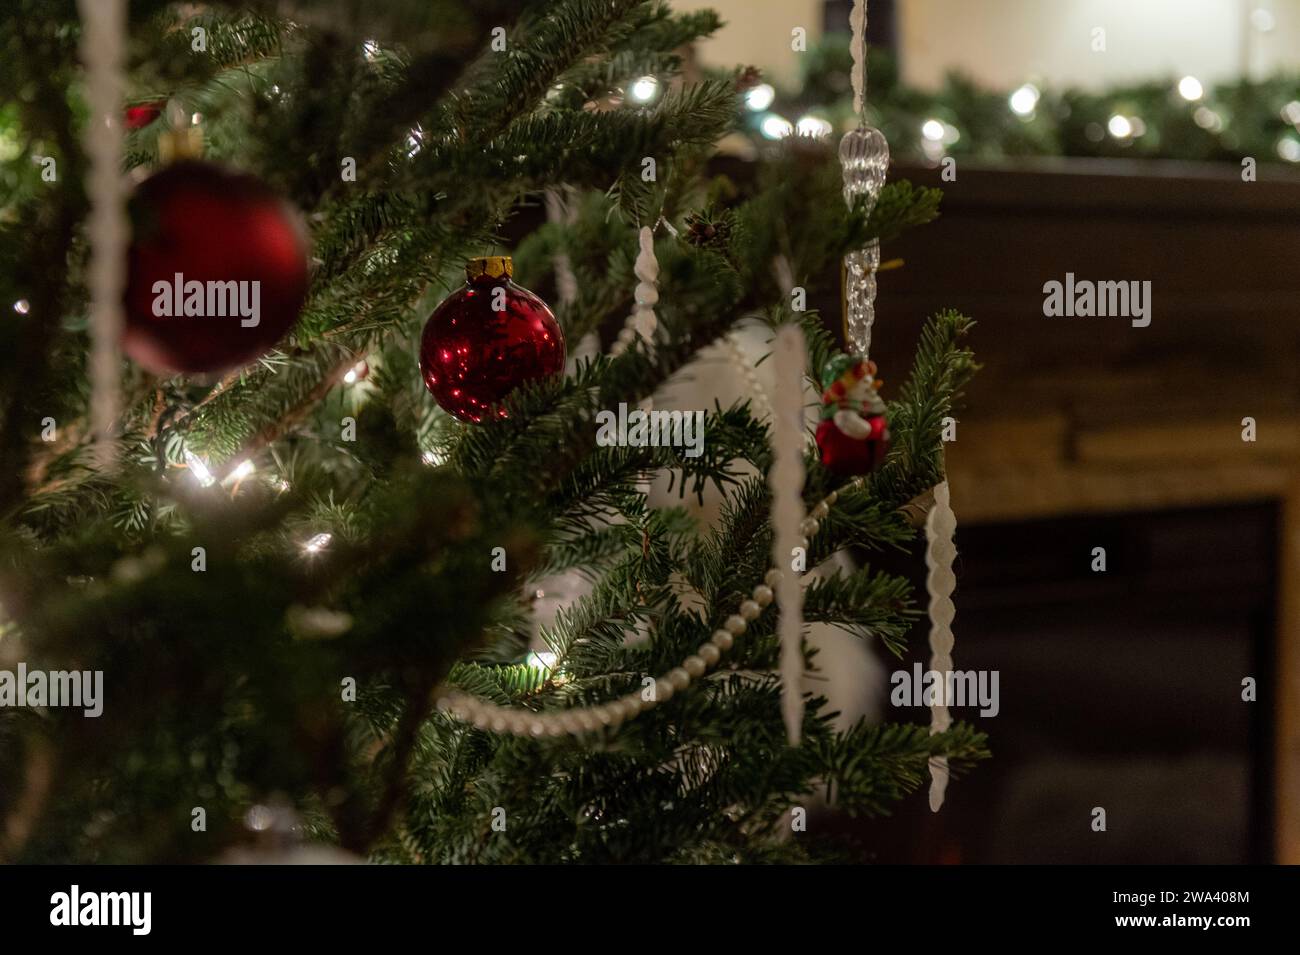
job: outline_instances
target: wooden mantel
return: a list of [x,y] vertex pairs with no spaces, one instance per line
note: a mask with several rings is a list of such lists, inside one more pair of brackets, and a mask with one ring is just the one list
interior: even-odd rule
[[[1087,514],[1110,514],[1269,500],[1282,503],[1277,653],[1276,856],[1281,862],[1300,863],[1300,171],[1262,165],[1258,182],[1244,182],[1236,165],[1054,161],[1007,169],[958,163],[956,182],[941,182],[937,168],[894,168],[894,176],[944,188],[943,217],[884,249],[907,262],[902,270],[882,273],[873,353],[888,381],[891,368],[906,367],[924,317],[944,307],[955,307],[978,320],[971,342],[983,367],[969,393],[947,458],[959,523],[999,522]],[[1138,329],[1122,318],[1050,318],[1043,316],[1044,284],[1068,273],[1084,279],[1151,281],[1153,312],[1151,326]],[[1243,441],[1243,417],[1255,419],[1255,441]]]

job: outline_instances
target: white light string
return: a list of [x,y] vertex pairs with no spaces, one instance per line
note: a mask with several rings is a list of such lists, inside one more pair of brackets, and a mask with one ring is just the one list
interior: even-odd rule
[[79,51],[86,68],[85,94],[91,111],[84,138],[89,161],[86,182],[90,210],[88,220],[90,255],[87,278],[92,349],[90,358],[91,400],[90,414],[95,441],[94,454],[99,467],[111,466],[115,457],[115,439],[120,403],[120,359],[118,349],[124,319],[122,301],[126,278],[126,258],[129,235],[125,206],[126,187],[122,171],[123,137],[123,62],[126,26],[126,0],[77,0],[83,27]]
[[[773,352],[776,387],[773,403],[773,462],[769,472],[773,537],[772,561],[778,567],[791,560],[797,547],[806,547],[802,492],[805,480],[803,390],[807,350],[802,329],[796,322],[782,325],[775,338]],[[800,743],[803,714],[802,681],[803,670],[802,627],[803,588],[798,576],[783,575],[775,591],[780,613],[778,632],[781,650],[780,665],[782,712],[790,745]]]

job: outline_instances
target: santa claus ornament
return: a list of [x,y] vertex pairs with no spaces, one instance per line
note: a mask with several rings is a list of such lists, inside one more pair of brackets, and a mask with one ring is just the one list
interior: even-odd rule
[[308,245],[305,230],[296,212],[259,178],[203,161],[183,159],[165,167],[143,182],[129,201],[132,235],[125,295],[126,319],[121,348],[140,365],[157,374],[220,372],[248,363],[272,348],[296,321],[308,291]]
[[504,255],[471,259],[466,267],[467,284],[442,302],[431,315],[423,331],[420,350],[420,367],[426,386],[440,406],[459,419],[475,423],[506,416],[503,400],[523,382],[552,376],[563,371],[566,351],[563,333],[553,313],[540,297],[512,282],[512,260]]
[[885,404],[879,396],[875,363],[853,355],[842,354],[830,359],[823,372],[822,420],[816,432],[816,439],[822,464],[836,474],[852,476],[868,474],[880,465],[888,451],[889,439]]

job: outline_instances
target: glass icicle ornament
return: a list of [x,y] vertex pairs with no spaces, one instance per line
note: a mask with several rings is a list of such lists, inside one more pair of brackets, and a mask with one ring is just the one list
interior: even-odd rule
[[[861,197],[865,197],[865,211],[870,215],[885,181],[890,161],[889,148],[884,136],[879,130],[864,123],[844,136],[841,141],[839,151],[844,186],[843,191],[846,203],[851,207]],[[873,239],[864,249],[851,253],[845,257],[845,297],[847,350],[865,358],[869,353],[876,292],[875,273],[880,261],[879,242]]]

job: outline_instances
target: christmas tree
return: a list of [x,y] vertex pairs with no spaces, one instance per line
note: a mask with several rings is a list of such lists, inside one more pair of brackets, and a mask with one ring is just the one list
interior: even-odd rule
[[[884,397],[890,451],[869,473],[846,474],[806,433],[801,552],[773,569],[773,404],[806,404],[870,365],[843,355],[839,314],[820,315],[806,303],[839,299],[842,259],[934,217],[939,196],[898,181],[847,205],[833,142],[791,135],[741,167],[718,164],[717,143],[737,129],[752,70],[715,75],[696,69],[686,50],[719,26],[712,13],[675,13],[659,0],[129,3],[121,55],[121,159],[131,183],[129,262],[96,258],[114,239],[95,186],[103,75],[88,2],[12,0],[2,18],[0,298],[11,311],[0,327],[0,666],[16,696],[0,709],[0,857],[7,861],[207,861],[250,845],[287,810],[295,837],[382,862],[802,861],[837,857],[814,833],[792,831],[791,810],[819,794],[841,813],[879,814],[923,785],[933,759],[955,770],[984,755],[984,737],[961,722],[939,732],[917,722],[833,727],[825,698],[782,699],[781,582],[803,582],[801,621],[835,623],[898,654],[923,616],[907,579],[871,567],[875,554],[913,549],[943,470],[941,429],[973,367],[963,316],[941,313],[922,331],[914,365]],[[741,321],[803,332],[807,385],[704,411],[699,442],[601,438],[610,416],[638,409]],[[546,580],[580,574],[590,585],[534,637],[531,604]],[[97,316],[115,268],[125,302],[124,354],[103,353]],[[57,674],[89,674],[80,706],[56,705]],[[190,319],[187,271],[210,310],[214,287],[229,309]],[[516,323],[488,359],[492,308]],[[803,576],[842,551],[854,568]],[[711,522],[687,506],[708,496],[722,505]],[[567,344],[568,368],[557,366],[553,327]],[[645,491],[649,481],[670,487],[669,505]],[[794,664],[817,669],[806,646]]]

